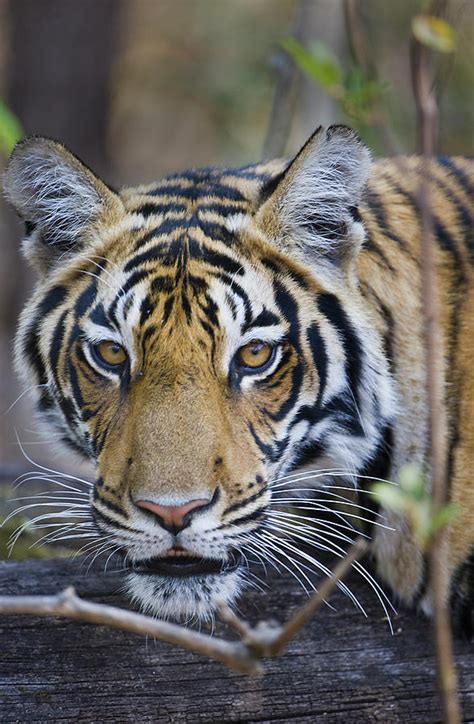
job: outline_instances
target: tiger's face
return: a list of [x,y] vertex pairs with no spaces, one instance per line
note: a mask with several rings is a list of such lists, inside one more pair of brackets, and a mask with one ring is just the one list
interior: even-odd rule
[[355,267],[363,232],[355,208],[367,175],[368,153],[349,129],[337,127],[316,133],[292,163],[273,162],[231,171],[207,169],[174,175],[155,185],[113,192],[58,143],[38,138],[27,139],[14,151],[6,176],[6,193],[27,225],[26,254],[40,270],[39,286],[23,314],[17,339],[17,367],[39,385],[37,404],[42,417],[62,433],[64,441],[94,462],[97,474],[90,505],[96,528],[126,557],[129,594],[144,608],[154,614],[182,619],[209,617],[220,601],[232,603],[246,579],[247,554],[265,551],[265,529],[271,521],[272,487],[309,456],[317,466],[359,470],[379,446],[383,420],[390,417],[393,406],[389,375],[378,337],[363,314]]

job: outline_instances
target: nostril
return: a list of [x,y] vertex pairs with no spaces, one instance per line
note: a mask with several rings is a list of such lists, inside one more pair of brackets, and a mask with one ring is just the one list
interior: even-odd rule
[[136,505],[141,508],[149,511],[155,515],[166,529],[170,529],[174,532],[178,532],[188,526],[191,518],[190,514],[208,506],[212,501],[208,499],[198,498],[179,505],[164,505],[148,500],[137,500]]

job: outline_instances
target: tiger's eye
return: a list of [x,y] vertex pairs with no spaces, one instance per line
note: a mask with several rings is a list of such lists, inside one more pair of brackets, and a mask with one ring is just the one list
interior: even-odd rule
[[123,365],[127,359],[127,354],[123,347],[114,341],[104,341],[94,346],[94,350],[99,362],[108,367],[117,367]]
[[239,365],[245,367],[255,370],[264,366],[269,362],[273,355],[275,349],[271,345],[265,342],[257,341],[252,341],[238,350],[236,358]]

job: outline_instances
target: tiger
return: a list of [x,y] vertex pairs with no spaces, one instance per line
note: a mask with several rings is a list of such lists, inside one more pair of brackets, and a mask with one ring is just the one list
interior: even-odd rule
[[[368,537],[378,592],[385,585],[394,600],[430,615],[433,607],[427,559],[405,514],[376,503],[368,493],[371,479],[396,480],[406,463],[416,463],[429,474],[429,440],[420,262],[421,222],[417,192],[426,171],[419,156],[375,160],[358,135],[345,125],[318,128],[292,160],[273,159],[237,168],[205,167],[174,173],[155,183],[114,190],[59,142],[35,135],[16,144],[3,177],[6,197],[26,226],[23,253],[39,274],[36,288],[21,316],[15,344],[15,364],[21,378],[32,388],[38,414],[66,445],[95,465],[85,528],[111,544],[126,563],[126,589],[132,604],[155,616],[183,621],[211,619],[223,603],[233,607],[251,581],[248,558],[291,566],[304,579],[310,566],[304,543],[340,557],[353,527],[347,509]],[[474,304],[472,218],[473,161],[460,157],[434,157],[427,162],[433,214],[433,243],[440,298],[449,497],[458,512],[449,525],[449,596],[455,626],[470,633],[474,603],[474,498],[472,490],[474,379],[472,323]],[[339,527],[324,522],[332,491],[336,502],[347,488],[357,500],[338,517]],[[314,567],[323,575],[329,570],[313,556]],[[299,500],[306,517],[296,515]]]

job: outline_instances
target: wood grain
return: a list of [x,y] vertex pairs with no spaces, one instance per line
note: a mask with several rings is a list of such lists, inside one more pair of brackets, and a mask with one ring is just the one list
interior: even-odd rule
[[[369,588],[355,576],[347,580],[367,609],[367,620],[340,594],[330,598],[337,611],[323,607],[281,658],[265,661],[266,676],[251,677],[235,674],[220,665],[161,642],[146,641],[137,635],[57,618],[0,617],[0,721],[177,722],[352,722],[440,722],[430,624],[411,612],[401,611],[394,621],[395,635],[391,636],[379,604]],[[77,561],[62,559],[46,561],[0,562],[0,594],[54,594],[72,584],[80,595],[94,601],[126,606],[120,595],[120,573],[102,573],[99,565],[89,571]],[[284,619],[305,600],[305,593],[289,578],[269,577],[267,592],[248,592],[240,612],[254,622],[259,618]],[[463,722],[474,721],[474,646],[459,641],[454,645],[459,676]],[[216,635],[236,636],[223,626],[218,626]]]

